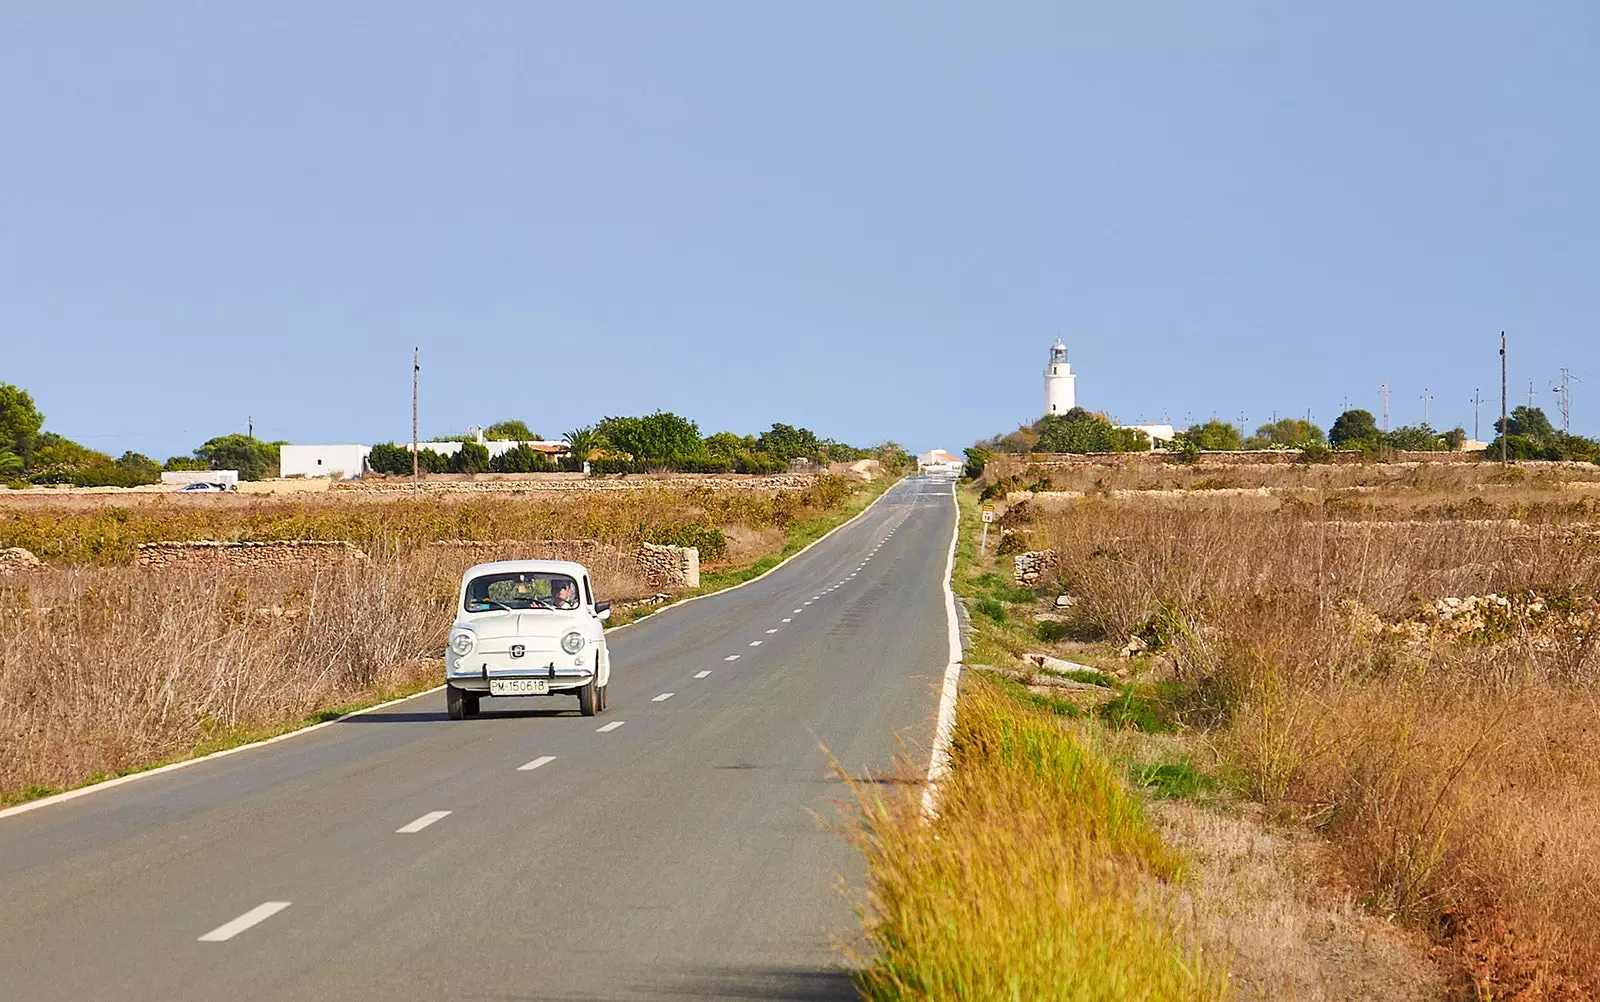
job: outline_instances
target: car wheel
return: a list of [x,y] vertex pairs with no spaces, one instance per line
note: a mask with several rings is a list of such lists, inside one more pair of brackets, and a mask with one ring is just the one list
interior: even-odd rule
[[597,706],[598,712],[603,712],[607,710],[608,706],[608,691],[609,685],[597,688]]
[[[447,717],[452,720],[463,720],[466,715],[466,694],[460,689],[452,685],[447,684],[446,691]],[[472,709],[476,710],[475,704]]]
[[598,701],[600,697],[600,690],[593,680],[577,690],[580,712],[582,716],[595,716],[599,710]]

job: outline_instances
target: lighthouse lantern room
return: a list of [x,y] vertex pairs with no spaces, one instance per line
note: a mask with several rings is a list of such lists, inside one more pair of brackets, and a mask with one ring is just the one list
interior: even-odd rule
[[1075,376],[1072,372],[1067,357],[1067,348],[1059,337],[1050,350],[1049,364],[1044,374],[1047,416],[1064,414],[1075,406]]

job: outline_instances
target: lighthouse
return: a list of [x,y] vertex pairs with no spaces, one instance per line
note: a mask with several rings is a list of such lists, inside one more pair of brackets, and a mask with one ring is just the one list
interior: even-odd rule
[[1075,376],[1072,372],[1067,357],[1067,347],[1058,337],[1050,350],[1049,364],[1044,374],[1046,405],[1046,415],[1058,415],[1063,414],[1075,407]]

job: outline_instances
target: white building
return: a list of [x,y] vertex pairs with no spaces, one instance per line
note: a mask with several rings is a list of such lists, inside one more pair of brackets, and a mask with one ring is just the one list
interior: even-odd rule
[[1140,424],[1138,425],[1118,425],[1119,428],[1130,428],[1144,432],[1152,441],[1153,447],[1161,448],[1163,443],[1169,443],[1175,438],[1176,430],[1171,424]]
[[366,460],[371,451],[371,446],[351,444],[313,445],[285,445],[280,447],[280,477],[326,477],[334,479],[345,479],[361,476],[366,470]]
[[1045,387],[1046,415],[1064,414],[1075,406],[1075,376],[1072,372],[1067,357],[1067,349],[1062,340],[1058,337],[1050,351],[1049,364],[1044,374]]
[[918,467],[919,473],[946,473],[959,474],[964,467],[964,460],[941,449],[934,449],[918,456]]

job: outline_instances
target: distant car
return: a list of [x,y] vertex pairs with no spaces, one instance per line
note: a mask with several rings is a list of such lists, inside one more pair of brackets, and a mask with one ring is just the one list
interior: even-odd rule
[[576,695],[581,715],[592,716],[606,710],[610,665],[603,623],[610,617],[610,602],[595,600],[589,573],[583,565],[571,561],[523,560],[478,564],[466,570],[446,653],[446,700],[449,719],[458,720],[477,714],[481,697]]
[[186,492],[224,492],[237,490],[233,485],[225,485],[203,482],[197,482],[184,485],[180,490]]

